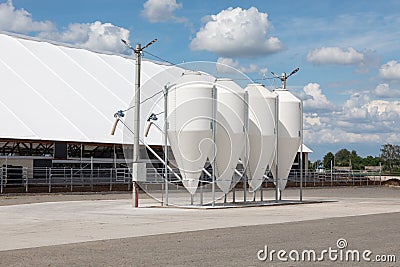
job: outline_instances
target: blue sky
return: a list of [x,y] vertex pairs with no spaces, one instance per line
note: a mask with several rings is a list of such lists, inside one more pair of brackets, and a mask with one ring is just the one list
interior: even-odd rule
[[[321,159],[328,151],[335,152],[342,148],[354,149],[362,156],[370,155],[378,156],[381,145],[387,143],[400,144],[400,1],[388,0],[384,2],[365,0],[361,1],[329,0],[320,1],[308,0],[287,1],[159,0],[127,0],[111,1],[107,0],[89,1],[16,0],[8,1],[0,0],[0,30],[19,33],[73,44],[91,49],[128,53],[119,42],[120,37],[129,39],[131,43],[146,43],[156,37],[159,41],[147,50],[174,63],[202,60],[228,64],[244,72],[253,79],[271,77],[270,70],[279,73],[300,67],[300,71],[288,80],[288,89],[304,100],[305,143],[314,150],[311,160]],[[271,90],[280,84],[269,78],[262,81]]]

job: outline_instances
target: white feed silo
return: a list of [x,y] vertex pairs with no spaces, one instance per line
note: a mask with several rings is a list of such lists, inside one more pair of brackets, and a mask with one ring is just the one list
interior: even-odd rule
[[[274,161],[272,171],[274,178],[278,177],[278,181],[279,195],[285,189],[291,168],[301,143],[301,138],[302,108],[301,101],[287,90],[285,89],[277,89],[273,91],[278,95],[279,101],[279,111],[278,118],[279,116],[278,137],[278,167],[276,170],[275,159]],[[279,174],[275,174],[277,170]]]
[[257,190],[262,184],[267,167],[272,165],[275,149],[276,140],[275,135],[275,105],[276,95],[271,92],[262,85],[260,84],[251,84],[246,87],[248,94],[249,117],[248,126],[249,145],[248,146],[248,157],[247,172],[249,185],[253,191]]
[[[216,83],[217,95],[216,135],[216,155],[215,170],[216,182],[218,186],[225,194],[228,193],[231,188],[233,175],[239,159],[243,152],[245,140],[244,123],[245,109],[247,106],[244,100],[244,89],[230,79],[217,79]],[[213,154],[210,158],[212,159]]]
[[181,174],[183,184],[188,191],[193,195],[197,190],[199,179],[207,158],[212,153],[212,131],[211,127],[212,109],[213,100],[212,99],[212,92],[215,79],[214,77],[197,72],[186,72],[168,89],[167,107],[168,119],[168,139],[177,164]]

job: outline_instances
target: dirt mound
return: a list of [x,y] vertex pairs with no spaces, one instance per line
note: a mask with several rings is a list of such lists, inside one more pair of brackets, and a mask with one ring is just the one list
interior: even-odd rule
[[391,178],[393,179],[390,179],[381,183],[384,185],[387,186],[399,186],[400,188],[400,180],[395,178]]

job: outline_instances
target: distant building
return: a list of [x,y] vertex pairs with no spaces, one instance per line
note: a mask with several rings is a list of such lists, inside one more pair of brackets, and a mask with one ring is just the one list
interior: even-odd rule
[[380,172],[382,167],[380,166],[365,166],[365,171]]
[[304,144],[303,143],[302,148],[300,146],[299,149],[293,164],[292,166],[292,170],[300,170],[300,163],[299,165],[300,160],[301,148],[303,152],[303,170],[306,171],[308,170],[308,166],[309,154],[314,152],[311,149]]

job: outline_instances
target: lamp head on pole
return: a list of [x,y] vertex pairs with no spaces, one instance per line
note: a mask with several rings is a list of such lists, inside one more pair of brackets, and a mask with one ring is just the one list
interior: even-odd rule
[[156,38],[154,39],[144,46],[142,47],[140,47],[140,44],[137,45],[137,49],[133,48],[131,44],[125,40],[123,39],[121,39],[121,42],[127,47],[132,50],[136,53],[140,53],[141,52],[146,48],[155,43],[158,39]]
[[276,78],[280,79],[282,83],[282,89],[286,89],[286,80],[291,76],[300,70],[298,69],[300,68],[298,68],[294,69],[289,75],[286,75],[286,72],[283,72],[281,76],[279,76],[273,72],[270,73]]

